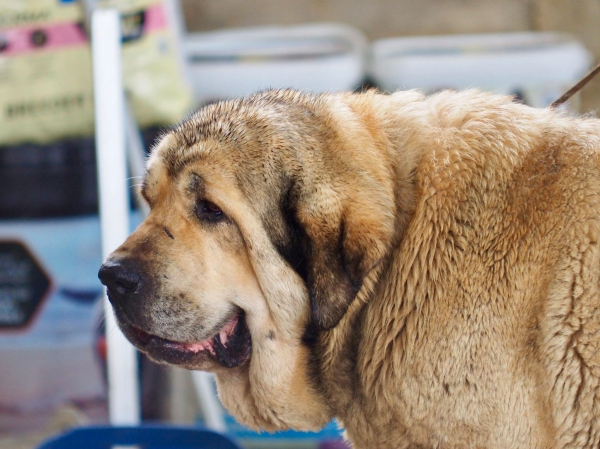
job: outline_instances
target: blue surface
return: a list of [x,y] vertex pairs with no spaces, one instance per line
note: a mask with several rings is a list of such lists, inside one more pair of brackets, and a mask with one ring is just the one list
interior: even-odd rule
[[234,418],[227,414],[225,419],[228,430],[230,434],[242,440],[258,440],[262,439],[273,440],[309,440],[316,441],[341,439],[342,432],[334,420],[330,422],[319,432],[300,432],[291,430],[276,432],[272,434],[266,433],[259,433],[247,428],[236,422]]
[[114,445],[135,445],[144,449],[241,449],[236,443],[224,436],[212,431],[195,427],[190,428],[184,427],[155,426],[123,427],[114,427],[106,426],[78,428],[47,441],[37,448],[40,449],[110,449]]

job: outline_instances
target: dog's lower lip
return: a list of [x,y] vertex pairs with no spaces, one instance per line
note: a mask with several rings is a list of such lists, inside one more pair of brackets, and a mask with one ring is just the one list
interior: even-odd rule
[[150,334],[134,326],[132,326],[135,330],[137,338],[139,339],[140,343],[145,344],[147,344],[153,336]]
[[[163,338],[149,333],[134,325],[129,325],[134,329],[136,337],[141,345],[147,345],[151,343],[155,345],[162,345],[183,351],[187,351],[195,353],[208,350],[211,353],[208,343],[213,340],[214,336],[208,339],[200,341],[188,343],[189,342],[180,342]],[[237,321],[237,317],[233,318]],[[218,336],[219,332],[215,335]]]
[[204,363],[210,359],[225,367],[229,368],[241,365],[249,358],[251,351],[251,341],[245,321],[244,315],[234,315],[213,337],[201,341],[193,342],[180,342],[167,339],[151,334],[130,323],[122,323],[131,330],[127,333],[142,351],[160,360],[176,364],[180,362],[189,367],[194,365],[194,361]]

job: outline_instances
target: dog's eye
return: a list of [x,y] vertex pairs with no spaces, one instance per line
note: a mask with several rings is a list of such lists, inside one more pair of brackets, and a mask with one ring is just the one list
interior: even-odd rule
[[210,222],[217,222],[225,218],[225,216],[219,207],[213,203],[209,201],[203,200],[198,200],[196,203],[195,211],[200,220]]

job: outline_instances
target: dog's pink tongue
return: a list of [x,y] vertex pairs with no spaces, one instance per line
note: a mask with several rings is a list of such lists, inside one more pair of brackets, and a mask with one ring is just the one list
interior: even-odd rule
[[[211,354],[215,355],[214,343],[212,338],[210,338],[199,342],[189,343],[182,343],[181,346],[184,350],[196,353],[205,350],[211,351]],[[231,320],[219,331],[218,336],[222,345],[225,347],[230,335],[232,334],[238,322],[238,317],[236,316]]]
[[197,353],[203,350],[207,350],[210,351],[213,355],[215,354],[214,347],[212,342],[211,339],[209,339],[199,342],[191,343],[187,343],[182,345],[185,350]]
[[231,320],[221,329],[219,333],[219,337],[220,341],[225,348],[226,344],[229,338],[229,337],[233,332],[234,331],[238,321],[238,317],[236,316]]

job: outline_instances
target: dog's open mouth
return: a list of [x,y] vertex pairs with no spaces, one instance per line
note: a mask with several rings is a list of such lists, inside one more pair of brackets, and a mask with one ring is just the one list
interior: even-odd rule
[[141,350],[157,361],[193,368],[202,368],[210,359],[214,360],[224,367],[229,368],[240,366],[251,356],[251,337],[243,314],[238,314],[229,320],[213,337],[198,342],[176,342],[153,335],[129,323],[120,323],[125,335]]

